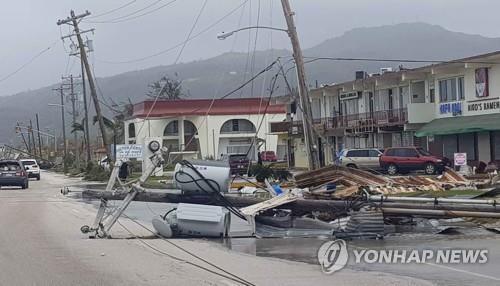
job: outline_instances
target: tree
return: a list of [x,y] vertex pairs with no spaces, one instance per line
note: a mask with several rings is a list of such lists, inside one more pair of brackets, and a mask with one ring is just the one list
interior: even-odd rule
[[155,99],[158,97],[159,100],[175,100],[180,99],[185,96],[184,92],[182,88],[182,81],[177,79],[173,79],[165,75],[159,80],[152,83],[148,85],[149,91],[145,94],[149,97]]

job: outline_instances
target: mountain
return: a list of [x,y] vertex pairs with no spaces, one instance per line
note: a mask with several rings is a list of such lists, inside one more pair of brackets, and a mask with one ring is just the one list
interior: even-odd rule
[[[446,60],[470,56],[493,51],[500,50],[500,38],[492,38],[449,31],[439,26],[422,23],[406,23],[386,26],[353,29],[340,36],[325,41],[304,51],[305,57],[331,57]],[[213,58],[174,65],[156,67],[119,74],[114,76],[97,79],[102,101],[109,103],[136,102],[144,99],[148,84],[166,74],[172,77],[178,76],[183,82],[183,86],[189,98],[208,98],[219,97],[236,88],[243,82],[251,78],[251,74],[260,71],[279,56],[284,64],[289,63],[291,52],[286,50],[269,50],[256,52],[252,69],[252,57],[244,53],[227,53]],[[50,102],[59,103],[59,98],[52,90],[56,85],[9,96],[0,97],[0,143],[19,140],[14,137],[14,128],[16,121],[24,121],[34,118],[34,113],[39,113],[42,128],[48,127],[60,129],[60,116],[59,109],[46,105]],[[310,85],[339,82],[353,79],[355,71],[362,70],[369,72],[376,72],[382,67],[397,67],[400,63],[391,62],[341,61],[320,60],[308,63],[306,68]],[[231,96],[257,96],[268,93],[271,78],[275,71],[262,76]],[[279,89],[277,94],[285,92],[283,82],[278,82]],[[419,65],[402,63],[406,67],[414,67]],[[70,122],[69,113],[65,121]],[[295,76],[289,76],[290,80],[294,80]]]

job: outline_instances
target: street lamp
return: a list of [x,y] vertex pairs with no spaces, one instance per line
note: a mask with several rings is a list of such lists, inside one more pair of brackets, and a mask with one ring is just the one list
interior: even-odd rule
[[266,26],[248,26],[250,27],[246,27],[235,30],[228,32],[222,32],[217,35],[217,38],[220,40],[224,40],[227,38],[240,31],[252,29],[264,29],[280,31],[288,33],[288,30],[286,29],[272,27]]

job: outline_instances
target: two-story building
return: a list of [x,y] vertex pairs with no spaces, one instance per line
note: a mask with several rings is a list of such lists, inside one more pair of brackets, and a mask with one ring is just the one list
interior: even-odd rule
[[183,158],[206,158],[219,159],[221,155],[248,153],[249,159],[256,160],[258,151],[276,151],[283,160],[286,155],[286,149],[278,149],[277,136],[270,133],[270,122],[282,122],[286,117],[286,110],[284,104],[268,104],[268,100],[259,98],[239,98],[237,99],[214,99],[171,100],[145,101],[134,105],[132,117],[125,121],[125,139],[128,144],[143,144],[147,137],[161,138],[163,146],[168,147],[171,154],[176,154]]
[[[364,72],[357,72],[353,81],[334,84],[315,89],[310,92],[313,114],[314,128],[319,136],[317,144],[323,165],[334,162],[336,152],[344,148],[360,148],[369,147],[382,148],[400,146],[420,146],[429,149],[432,153],[453,159],[453,153],[462,152],[467,153],[469,164],[476,165],[481,161],[486,162],[500,160],[500,126],[500,51],[476,56],[412,69],[404,69],[394,72],[389,69],[382,69],[380,73],[368,75]],[[289,106],[289,148],[295,167],[307,167],[307,160],[303,159],[305,152],[301,131],[301,123],[302,117],[298,108],[294,108],[295,103],[293,99]]]

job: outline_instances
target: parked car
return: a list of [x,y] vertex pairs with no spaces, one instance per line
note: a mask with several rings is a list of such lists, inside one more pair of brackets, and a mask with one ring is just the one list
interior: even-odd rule
[[267,162],[276,162],[278,158],[277,157],[274,151],[264,151],[260,153],[261,159],[262,161]]
[[35,178],[38,180],[40,180],[40,168],[36,160],[34,159],[22,159],[20,160],[19,160],[23,166],[28,176],[28,178]]
[[379,158],[382,154],[381,150],[374,148],[368,148],[364,149],[345,149],[341,151],[338,160],[338,165],[354,168],[367,169],[372,169],[376,170],[380,169]]
[[405,172],[417,170],[422,170],[427,174],[431,175],[443,171],[447,161],[440,157],[434,156],[422,148],[416,147],[396,147],[394,148],[387,148],[382,156],[380,156],[380,165],[388,174],[393,175],[399,172]]
[[19,161],[15,160],[0,160],[0,186],[19,186],[23,189],[27,189],[29,185],[29,182],[27,174],[23,166]]
[[247,173],[250,165],[250,161],[247,156],[246,154],[227,154],[223,156],[223,160],[228,161],[230,168],[230,170],[231,174],[235,174],[242,175]]

